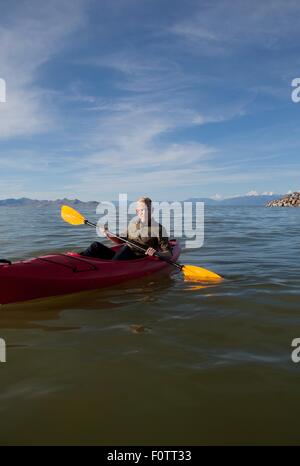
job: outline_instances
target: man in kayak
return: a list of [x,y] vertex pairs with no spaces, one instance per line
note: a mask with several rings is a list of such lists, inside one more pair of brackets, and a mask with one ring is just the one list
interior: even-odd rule
[[[120,236],[130,241],[145,249],[144,253],[138,249],[126,244],[117,252],[99,242],[94,242],[84,251],[79,254],[86,256],[105,259],[120,260],[127,260],[140,258],[145,255],[153,256],[157,250],[167,258],[171,258],[172,255],[166,230],[162,225],[155,221],[152,216],[153,212],[152,203],[151,199],[147,197],[142,197],[137,201],[136,212],[138,218],[128,224],[127,231]],[[100,227],[100,231],[109,239],[118,244],[122,244],[122,241],[116,238],[108,232],[106,228]]]

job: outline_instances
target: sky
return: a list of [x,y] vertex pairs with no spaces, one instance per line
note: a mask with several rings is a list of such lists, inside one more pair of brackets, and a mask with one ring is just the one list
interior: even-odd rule
[[225,0],[204,1],[200,0],[49,0],[45,2],[34,0],[0,0],[0,83],[6,82],[5,102],[0,102],[0,199],[23,196],[37,199],[78,198],[82,200],[104,200],[117,199],[119,193],[127,193],[130,200],[145,194],[157,200],[180,200],[192,197],[209,197],[220,198],[252,193],[284,193],[300,189],[300,135],[298,129],[300,104],[292,101],[292,80],[300,76],[300,2],[296,0],[267,0],[263,1]]

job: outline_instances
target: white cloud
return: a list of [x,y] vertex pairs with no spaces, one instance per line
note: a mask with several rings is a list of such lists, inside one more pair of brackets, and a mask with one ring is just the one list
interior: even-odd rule
[[[67,1],[50,0],[46,3],[32,1],[29,8],[25,8],[27,3],[13,3],[9,22],[0,27],[0,65],[1,77],[6,80],[7,90],[7,102],[0,107],[0,138],[11,138],[17,136],[34,134],[52,129],[55,124],[55,113],[51,101],[51,91],[39,89],[36,83],[40,67],[52,58],[63,48],[65,40],[83,24],[83,15],[85,4],[83,0]],[[10,6],[5,7],[9,10]]]
[[[208,70],[201,61],[190,61],[192,52],[235,54],[250,44],[271,48],[278,47],[278,37],[283,38],[291,24],[291,37],[295,32],[296,21],[291,21],[292,4],[299,10],[296,3],[284,4],[275,0],[267,5],[258,2],[247,6],[244,1],[235,1],[235,21],[228,15],[232,10],[222,1],[201,3],[202,14],[186,11],[189,17],[181,19],[167,30],[167,35],[160,35],[166,42],[136,45],[125,40],[110,53],[110,47],[99,47],[99,56],[78,60],[78,64],[88,65],[99,68],[93,72],[93,79],[107,67],[112,81],[105,97],[96,97],[84,92],[86,83],[75,82],[69,86],[68,95],[59,95],[62,100],[84,104],[85,113],[70,117],[71,136],[63,124],[62,134],[68,150],[76,153],[77,157],[70,158],[62,146],[59,154],[44,153],[8,152],[0,162],[0,168],[13,171],[19,169],[26,173],[45,170],[49,174],[64,170],[67,179],[45,187],[45,193],[58,192],[67,194],[71,192],[84,198],[95,197],[97,192],[115,192],[133,190],[139,193],[150,187],[155,191],[171,190],[174,194],[183,187],[196,190],[204,186],[210,188],[217,182],[220,190],[236,182],[236,192],[243,191],[238,185],[244,181],[263,189],[275,186],[271,176],[295,174],[291,168],[261,166],[267,152],[273,151],[272,140],[277,152],[288,147],[285,140],[280,148],[276,139],[269,137],[265,148],[258,134],[249,145],[249,134],[236,132],[230,139],[230,148],[221,148],[201,143],[200,126],[209,122],[225,121],[243,115],[252,98],[238,92],[236,87],[228,100],[225,83],[235,79],[246,89],[248,76],[247,69],[236,62],[226,62],[224,75],[216,60]],[[0,75],[7,79],[9,101],[0,110],[0,139],[35,134],[57,129],[56,94],[38,87],[38,77],[42,66],[58,54],[84,23],[86,1],[52,0],[46,3],[31,2],[30,15],[21,1],[10,21],[0,26]],[[257,91],[265,93],[270,81],[260,79],[267,87],[257,86]],[[257,75],[253,70],[255,59],[248,62],[257,83]],[[239,137],[244,138],[237,151],[234,145]],[[221,141],[223,136],[220,131],[215,140]],[[21,177],[17,186],[25,188]],[[36,192],[41,193],[43,187],[37,187]],[[268,179],[268,184],[256,183]],[[247,195],[259,195],[255,190]],[[277,68],[283,69],[280,59]],[[96,35],[102,26],[99,22]],[[278,16],[281,11],[283,20]]]
[[184,108],[174,99],[170,100],[151,101],[142,96],[123,99],[104,104],[105,111],[101,112],[89,133],[82,134],[83,146],[87,140],[86,149],[90,154],[86,158],[86,163],[101,166],[124,166],[124,170],[141,167],[144,163],[148,168],[158,166],[163,167],[167,164],[172,163],[182,165],[212,156],[216,149],[200,143],[191,141],[177,142],[172,142],[172,134],[176,135],[176,131],[186,128],[195,127],[210,119],[205,116],[188,108]]
[[48,105],[46,110],[44,104],[43,106],[44,92],[37,90],[26,89],[14,88],[8,89],[7,102],[0,107],[0,139],[10,138],[27,134],[36,134],[42,132],[51,130],[55,125],[53,116]]
[[[258,0],[247,3],[243,0],[228,2],[221,0],[217,0],[213,2],[198,2],[192,12],[188,10],[187,14],[179,20],[175,20],[172,25],[166,28],[166,35],[173,34],[176,45],[180,44],[187,50],[187,54],[200,58],[204,56],[208,76],[210,71],[214,80],[220,78],[220,85],[224,88],[225,82],[230,88],[230,84],[241,91],[278,99],[287,99],[286,83],[295,77],[295,70],[299,69],[300,61],[296,49],[291,45],[299,42],[299,28],[300,6],[298,1],[273,0],[262,2]],[[211,67],[210,60],[219,60]],[[255,100],[255,105],[259,107],[259,101]],[[255,50],[257,59],[252,58]],[[260,60],[263,53],[264,63]],[[231,69],[230,77],[227,73]]]
[[[279,49],[284,45],[286,40],[290,40],[294,35],[298,36],[298,17],[300,10],[299,2],[294,1],[276,0],[265,2],[255,1],[247,4],[244,0],[236,0],[232,5],[221,0],[201,5],[195,10],[193,15],[176,22],[167,30],[197,45],[199,51],[231,54],[250,44],[266,49]],[[236,20],[232,21],[232,11]]]

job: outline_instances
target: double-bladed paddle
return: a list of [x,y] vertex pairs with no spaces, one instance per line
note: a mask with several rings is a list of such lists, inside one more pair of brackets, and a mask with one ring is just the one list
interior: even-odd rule
[[[166,257],[162,254],[157,251],[153,254],[161,260],[166,262],[181,270],[184,275],[185,279],[193,281],[203,281],[207,282],[210,281],[217,282],[222,280],[222,277],[215,273],[206,269],[197,266],[180,264]],[[84,224],[93,227],[97,227],[97,225],[93,223],[86,219],[83,215],[73,208],[69,206],[63,205],[61,209],[61,216],[63,220],[72,225],[82,225]],[[128,240],[109,232],[109,236],[113,236],[126,244],[128,244],[135,248],[144,252],[145,253],[146,249],[142,247],[135,244]]]

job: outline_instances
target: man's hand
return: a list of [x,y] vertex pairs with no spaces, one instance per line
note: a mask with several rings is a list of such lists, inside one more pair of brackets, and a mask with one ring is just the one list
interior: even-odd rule
[[155,249],[150,247],[151,248],[148,248],[145,252],[146,255],[153,256],[156,252],[156,250]]

